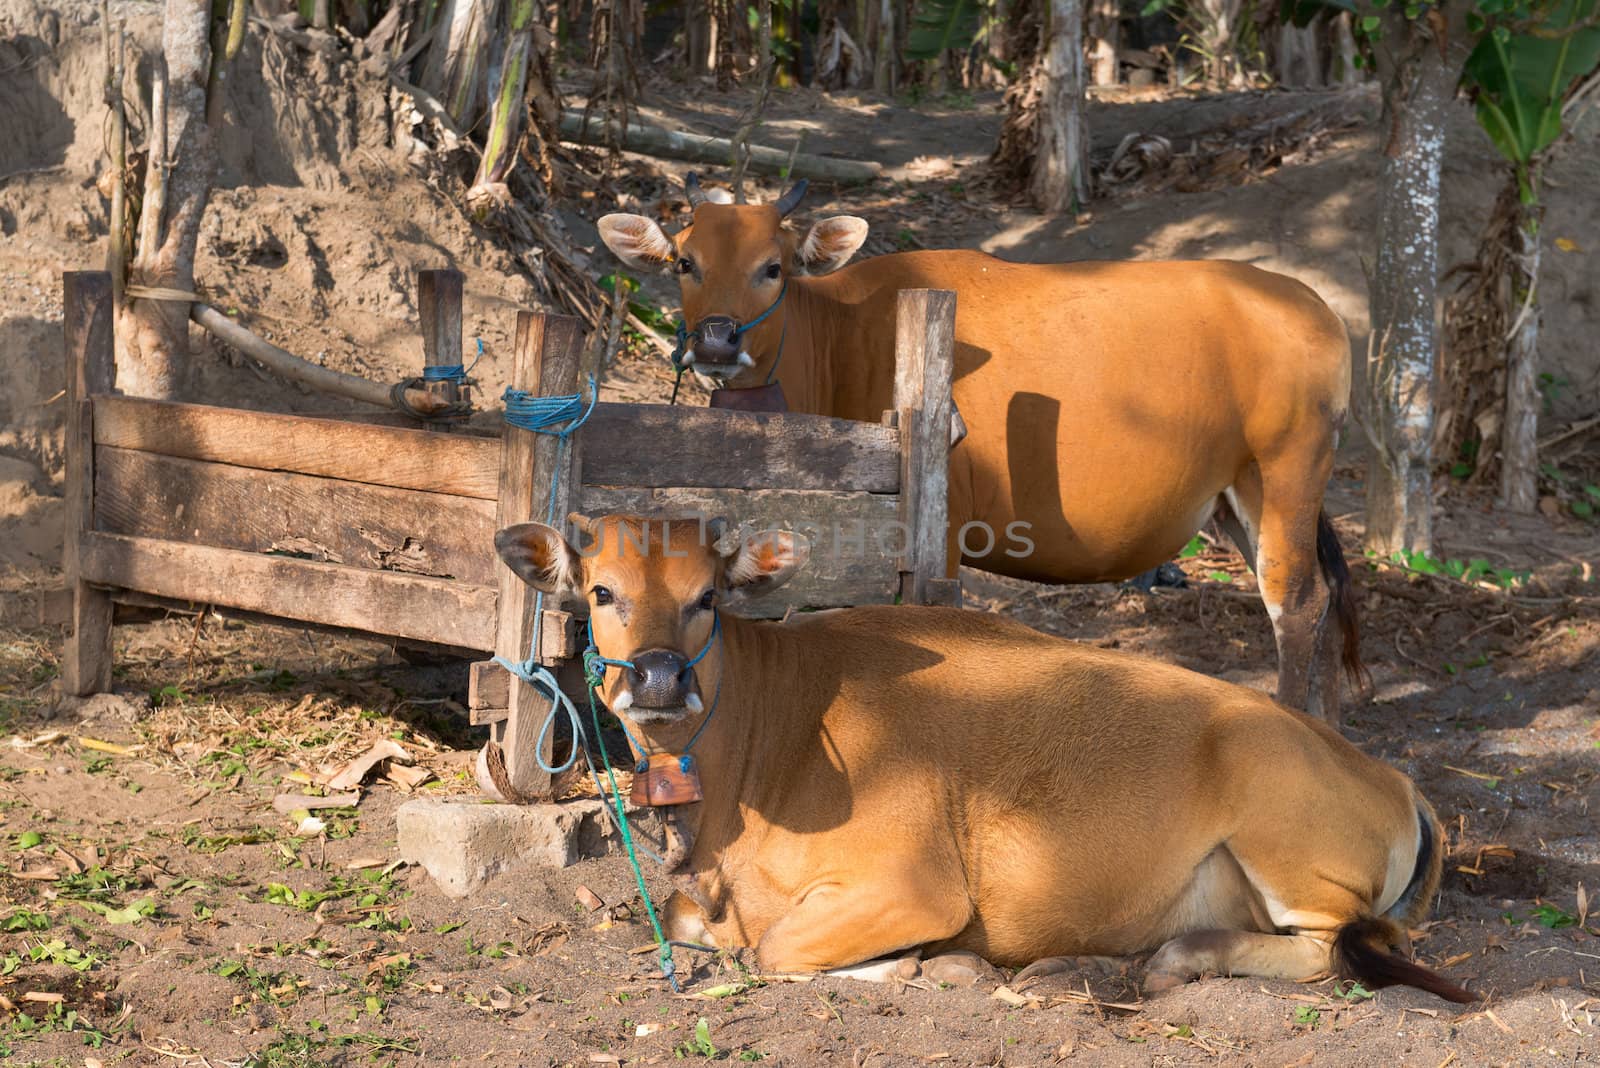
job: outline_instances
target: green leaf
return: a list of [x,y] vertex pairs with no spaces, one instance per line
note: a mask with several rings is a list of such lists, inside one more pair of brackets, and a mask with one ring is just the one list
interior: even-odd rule
[[1513,164],[1529,165],[1537,154],[1556,140],[1562,132],[1562,106],[1570,86],[1600,66],[1600,25],[1593,25],[1598,0],[1560,0],[1546,8],[1543,20],[1534,25],[1519,25],[1516,32],[1503,23],[1492,26],[1479,40],[1466,62],[1462,81],[1475,92],[1478,119],[1498,151]]
[[917,7],[913,17],[904,52],[904,59],[916,61],[937,59],[946,51],[966,51],[976,42],[983,6],[976,0],[924,0]]
[[20,833],[17,840],[16,849],[19,851],[30,849],[39,845],[43,842],[43,838],[42,834],[36,831],[31,830]]
[[155,909],[154,898],[145,897],[124,908],[117,909],[103,903],[88,901],[79,901],[81,906],[104,917],[111,925],[125,925],[139,922],[142,918],[152,915]]
[[1382,22],[1381,17],[1372,15],[1368,15],[1363,17],[1360,22],[1360,28],[1364,33],[1371,34],[1379,30]]
[[1185,546],[1179,553],[1179,558],[1191,558],[1200,555],[1205,549],[1205,540],[1197,533]]

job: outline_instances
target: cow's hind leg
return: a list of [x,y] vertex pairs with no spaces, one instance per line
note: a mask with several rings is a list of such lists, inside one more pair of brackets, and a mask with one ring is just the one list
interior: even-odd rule
[[1149,961],[1144,987],[1147,993],[1154,993],[1175,987],[1201,975],[1250,976],[1267,978],[1306,979],[1328,972],[1331,967],[1331,943],[1306,934],[1279,935],[1237,930],[1205,930],[1188,933],[1168,941]]
[[1274,629],[1279,661],[1278,702],[1303,711],[1309,704],[1312,669],[1329,604],[1329,592],[1319,567],[1317,541],[1322,492],[1331,469],[1332,453],[1324,449],[1319,462],[1295,462],[1283,457],[1272,467],[1252,468],[1233,485],[1225,498],[1255,547],[1254,568],[1263,601]]

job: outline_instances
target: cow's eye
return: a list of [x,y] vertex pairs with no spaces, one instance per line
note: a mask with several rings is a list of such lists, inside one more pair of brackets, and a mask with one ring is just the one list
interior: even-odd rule
[[612,592],[606,587],[597,585],[593,588],[592,593],[594,599],[594,603],[598,606],[610,605],[614,600]]
[[776,280],[781,277],[781,265],[776,262],[768,264],[765,270],[765,277],[770,280]]
[[693,273],[695,269],[695,265],[693,261],[686,257],[681,257],[677,263],[677,271],[681,274],[689,274]]
[[709,589],[700,597],[699,606],[702,610],[709,610],[713,608],[715,601],[715,589]]

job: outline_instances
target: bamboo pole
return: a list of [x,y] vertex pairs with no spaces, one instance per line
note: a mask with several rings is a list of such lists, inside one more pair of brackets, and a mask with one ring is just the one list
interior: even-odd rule
[[[214,308],[198,302],[191,305],[190,318],[217,337],[281,376],[321,392],[340,396],[385,408],[393,408],[392,387],[324,367],[302,359],[262,339]],[[448,406],[445,401],[418,387],[408,386],[402,392],[409,408],[425,416],[441,414]]]

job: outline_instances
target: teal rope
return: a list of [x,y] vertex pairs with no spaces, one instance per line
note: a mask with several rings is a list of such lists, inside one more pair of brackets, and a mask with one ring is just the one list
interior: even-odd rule
[[610,801],[614,809],[626,851],[658,946],[659,964],[674,993],[681,993],[681,986],[677,977],[671,947],[666,938],[642,873],[625,808],[617,785],[600,725],[593,687],[588,692],[589,707],[595,735],[598,740],[602,764],[611,789]]

